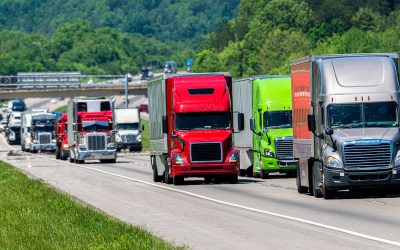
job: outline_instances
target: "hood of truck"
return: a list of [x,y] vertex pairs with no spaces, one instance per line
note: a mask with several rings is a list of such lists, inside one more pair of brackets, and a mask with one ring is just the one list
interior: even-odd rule
[[137,130],[119,130],[117,133],[120,135],[138,135],[139,133],[139,131]]
[[[338,146],[346,142],[354,141],[358,140],[388,140],[392,141],[397,139],[399,135],[399,130],[397,127],[381,128],[374,128],[363,128],[341,129],[335,129],[332,137],[336,142]],[[328,137],[327,138],[329,141]]]
[[293,136],[293,129],[291,128],[279,128],[277,129],[269,129],[268,134],[271,138],[273,140],[277,138]]
[[199,112],[222,112],[230,110],[230,96],[226,81],[224,76],[207,76],[202,77],[188,77],[175,79],[172,91],[174,106],[173,104],[174,111],[178,113]]

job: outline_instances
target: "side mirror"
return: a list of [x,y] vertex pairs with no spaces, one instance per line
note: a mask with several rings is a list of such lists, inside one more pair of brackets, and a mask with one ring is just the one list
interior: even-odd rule
[[238,129],[239,131],[243,131],[244,129],[244,115],[243,113],[239,113],[237,117],[238,117]]
[[307,118],[308,124],[308,130],[311,132],[315,132],[316,128],[315,119],[315,115],[313,114],[308,114]]
[[334,132],[332,128],[328,128],[325,130],[325,134],[329,136],[333,135]]
[[164,133],[168,133],[168,129],[167,116],[163,116],[162,119],[162,132]]
[[252,118],[250,118],[250,130],[254,132],[255,130],[255,120],[252,116]]

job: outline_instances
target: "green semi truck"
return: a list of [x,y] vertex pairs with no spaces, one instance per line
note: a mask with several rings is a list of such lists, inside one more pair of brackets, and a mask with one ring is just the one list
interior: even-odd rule
[[290,76],[257,76],[257,77],[238,79],[234,81],[233,88],[233,104],[235,119],[237,128],[240,132],[234,135],[234,142],[240,153],[240,173],[242,177],[246,175],[257,177],[268,178],[269,173],[275,172],[286,173],[287,176],[293,177],[296,175],[297,161],[293,157],[292,105],[291,81]]

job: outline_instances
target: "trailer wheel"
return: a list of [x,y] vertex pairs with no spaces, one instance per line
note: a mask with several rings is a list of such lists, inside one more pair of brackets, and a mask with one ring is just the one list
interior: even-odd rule
[[73,160],[70,156],[69,162],[72,163],[74,163],[74,158]]
[[308,188],[304,186],[301,185],[301,178],[300,173],[300,169],[298,166],[297,171],[296,181],[297,189],[298,193],[303,194],[308,192]]
[[242,177],[246,176],[247,172],[247,170],[245,169],[240,169],[239,175]]
[[182,185],[184,182],[184,178],[183,176],[175,175],[177,176],[173,176],[173,184],[176,185]]
[[60,148],[57,146],[56,145],[55,154],[56,159],[60,159],[61,158],[60,153]]
[[161,182],[162,180],[162,176],[161,178],[158,174],[156,162],[155,156],[154,158],[152,155],[151,160],[152,167],[153,173],[153,181],[156,182]]
[[315,198],[321,198],[323,195],[322,191],[319,187],[318,189],[317,167],[315,165],[315,161],[313,164],[312,172],[313,188],[313,194]]
[[251,165],[252,166],[248,167],[246,171],[248,173],[246,173],[248,177],[253,177],[253,166]]

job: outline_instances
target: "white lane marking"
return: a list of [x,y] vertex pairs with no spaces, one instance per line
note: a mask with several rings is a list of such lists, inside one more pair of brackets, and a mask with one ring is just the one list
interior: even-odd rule
[[[259,213],[268,215],[310,225],[334,231],[373,241],[374,241],[400,247],[400,242],[393,241],[357,232],[346,229],[341,228],[320,223],[308,220],[290,216],[269,211],[253,208],[212,198],[181,190],[159,185],[149,182],[137,179],[122,175],[112,173],[94,168],[70,163],[61,161],[61,163],[70,165],[98,172],[112,176],[121,178],[146,185],[179,193],[194,197],[212,202],[229,206],[241,209]],[[52,158],[48,158],[43,156],[37,155],[33,155],[41,158],[46,159],[52,160],[60,163],[60,161]]]

